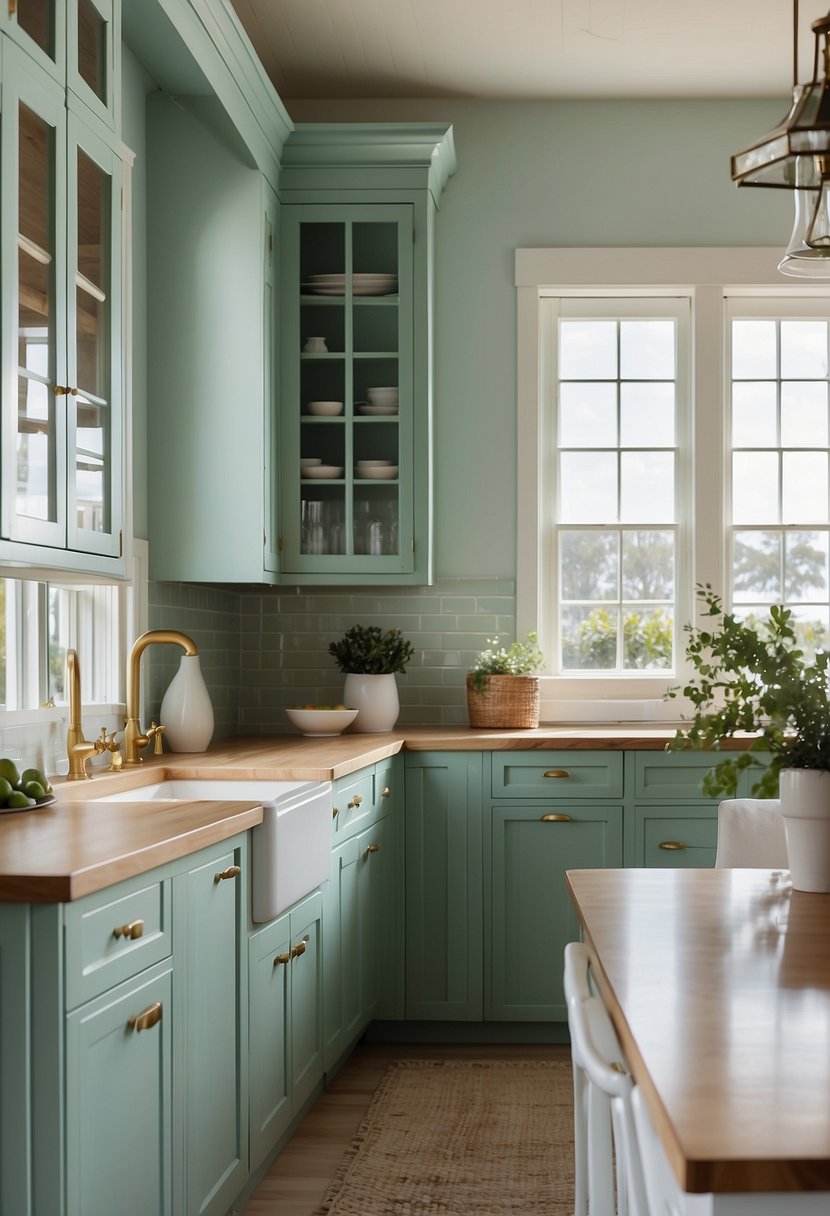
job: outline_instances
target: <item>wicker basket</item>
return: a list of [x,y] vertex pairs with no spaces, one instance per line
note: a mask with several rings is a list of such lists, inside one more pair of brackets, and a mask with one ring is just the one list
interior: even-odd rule
[[534,728],[539,726],[540,706],[540,679],[534,676],[488,675],[481,693],[473,689],[473,673],[468,673],[466,682],[467,702],[470,725],[475,728]]

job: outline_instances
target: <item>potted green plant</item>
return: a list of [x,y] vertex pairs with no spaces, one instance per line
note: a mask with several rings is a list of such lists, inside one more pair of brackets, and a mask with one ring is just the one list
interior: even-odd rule
[[670,744],[671,748],[719,749],[727,739],[750,736],[747,748],[724,757],[702,781],[703,792],[714,798],[735,796],[741,774],[752,766],[760,770],[751,790],[754,796],[775,797],[779,793],[787,835],[789,857],[794,886],[803,890],[830,890],[830,652],[819,651],[809,659],[799,645],[790,610],[773,604],[765,621],[743,620],[724,610],[721,599],[707,583],[697,587],[704,618],[698,626],[688,626],[686,656],[695,672],[682,691],[694,707],[692,716]]
[[529,631],[526,641],[514,641],[509,647],[499,646],[499,638],[487,639],[488,647],[480,652],[467,676],[466,687],[468,712],[471,726],[489,728],[538,728],[540,708],[540,680],[536,673],[544,666],[544,658],[537,644],[537,634]]
[[359,710],[354,725],[355,731],[372,732],[391,730],[397,721],[400,709],[395,673],[405,673],[407,664],[414,656],[414,648],[399,629],[394,628],[384,631],[378,626],[355,625],[348,630],[340,641],[330,643],[328,650],[346,676],[343,694],[343,704]]

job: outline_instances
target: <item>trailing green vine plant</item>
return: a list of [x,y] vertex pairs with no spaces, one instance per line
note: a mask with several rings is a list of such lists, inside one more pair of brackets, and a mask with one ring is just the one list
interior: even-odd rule
[[[747,749],[721,760],[702,782],[703,793],[712,798],[735,796],[740,775],[751,766],[763,768],[751,791],[754,796],[776,797],[779,772],[785,768],[805,768],[830,771],[830,696],[827,689],[830,652],[819,652],[808,662],[798,644],[790,610],[773,604],[767,620],[750,623],[724,611],[722,601],[708,584],[699,584],[696,591],[704,610],[701,625],[687,625],[686,657],[696,673],[681,691],[695,706],[688,725],[678,731],[669,749],[719,749],[724,741],[745,733],[754,736]],[[757,753],[767,753],[770,758],[765,767]],[[666,695],[673,698],[681,690],[674,688]]]

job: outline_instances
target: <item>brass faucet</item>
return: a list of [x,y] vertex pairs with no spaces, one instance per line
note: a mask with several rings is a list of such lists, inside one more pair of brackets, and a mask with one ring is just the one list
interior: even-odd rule
[[168,643],[180,645],[188,656],[198,655],[198,648],[191,638],[177,630],[150,630],[141,635],[133,644],[128,661],[127,680],[127,715],[125,731],[125,761],[127,765],[142,764],[142,757],[138,754],[140,750],[148,746],[153,737],[158,745],[163,727],[150,728],[146,734],[142,734],[139,718],[140,709],[139,694],[140,659],[147,646],[153,643]]
[[86,770],[86,762],[89,757],[101,753],[105,746],[99,738],[94,741],[87,741],[84,736],[82,724],[81,689],[80,672],[77,651],[68,648],[66,655],[66,661],[69,691],[69,724],[66,743],[69,766],[67,781],[85,780],[91,776]]

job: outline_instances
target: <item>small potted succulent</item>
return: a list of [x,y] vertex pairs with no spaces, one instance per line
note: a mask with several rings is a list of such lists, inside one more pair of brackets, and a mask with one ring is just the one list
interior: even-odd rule
[[397,721],[400,709],[395,674],[405,672],[407,664],[414,656],[414,648],[399,629],[393,628],[386,631],[377,626],[355,625],[348,630],[340,641],[330,643],[328,650],[346,676],[343,694],[343,703],[359,710],[353,730],[365,732],[377,732],[391,730]]
[[539,726],[540,702],[540,680],[536,674],[544,665],[544,658],[537,644],[537,634],[529,631],[526,641],[514,641],[509,647],[499,646],[499,638],[488,639],[488,647],[480,653],[467,677],[467,704],[471,726],[489,728],[534,728]]

